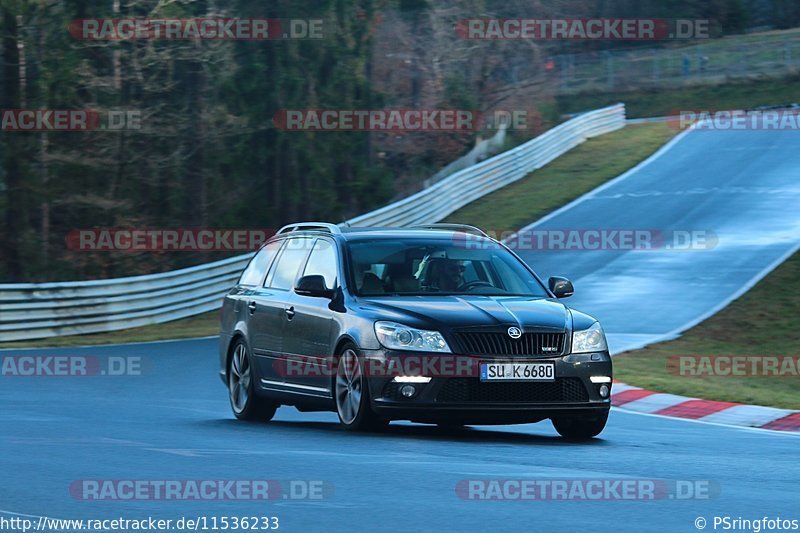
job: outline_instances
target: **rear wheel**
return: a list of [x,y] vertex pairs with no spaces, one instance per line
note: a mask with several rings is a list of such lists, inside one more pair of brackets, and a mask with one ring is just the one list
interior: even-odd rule
[[361,360],[358,356],[354,346],[348,345],[343,350],[338,361],[336,374],[334,380],[334,393],[338,417],[343,427],[349,430],[373,430],[382,428],[388,424],[388,420],[380,417],[372,411],[371,406],[369,389]]
[[578,440],[588,440],[598,435],[602,432],[606,425],[608,417],[608,411],[601,415],[594,417],[561,417],[552,419],[553,426],[559,434],[566,438]]
[[253,375],[250,355],[247,347],[242,340],[239,340],[234,347],[228,371],[229,398],[233,412],[237,419],[244,420],[258,420],[267,421],[272,419],[277,409],[278,405],[257,396],[254,391]]

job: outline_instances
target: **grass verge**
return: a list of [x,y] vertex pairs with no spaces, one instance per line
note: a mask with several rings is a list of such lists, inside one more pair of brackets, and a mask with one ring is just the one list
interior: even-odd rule
[[794,409],[800,409],[799,376],[682,377],[667,371],[667,363],[670,357],[690,355],[705,356],[800,356],[800,332],[797,325],[797,318],[800,314],[800,253],[797,253],[723,310],[686,332],[678,339],[615,356],[615,378],[628,384],[662,392],[707,399]]
[[447,217],[446,222],[471,224],[493,231],[516,230],[556,209],[624,172],[647,158],[678,132],[663,123],[629,125],[620,130],[591,139],[522,179],[464,207]]

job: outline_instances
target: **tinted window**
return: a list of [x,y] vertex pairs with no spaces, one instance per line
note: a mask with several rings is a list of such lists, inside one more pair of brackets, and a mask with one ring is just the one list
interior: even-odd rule
[[268,269],[280,246],[281,242],[277,241],[268,244],[259,251],[250,262],[244,271],[238,282],[242,285],[250,285],[257,286],[263,281]]
[[332,243],[323,239],[318,239],[312,251],[303,274],[304,276],[311,275],[322,275],[325,280],[326,287],[331,289],[336,286],[337,270],[336,254]]
[[271,271],[266,285],[272,288],[288,290],[292,288],[297,277],[298,271],[307,256],[313,242],[312,238],[296,238],[288,240],[277,260],[275,267]]

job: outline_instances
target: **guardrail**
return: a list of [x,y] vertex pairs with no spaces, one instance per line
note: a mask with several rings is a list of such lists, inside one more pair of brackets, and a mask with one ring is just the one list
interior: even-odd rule
[[402,226],[437,222],[462,207],[483,196],[518,180],[592,137],[618,129],[625,125],[625,109],[623,103],[585,113],[566,122],[523,144],[456,173],[415,194],[379,209],[350,220],[352,226]]
[[[112,331],[171,321],[218,309],[223,296],[235,282],[252,255],[248,254],[216,262],[159,274],[93,281],[25,284],[0,284],[0,343],[58,336]],[[461,207],[521,178],[592,137],[616,130],[625,125],[625,105],[618,104],[606,108],[584,113],[515,148],[460,171],[411,196],[350,220],[353,226],[402,226],[433,223],[441,220]]]

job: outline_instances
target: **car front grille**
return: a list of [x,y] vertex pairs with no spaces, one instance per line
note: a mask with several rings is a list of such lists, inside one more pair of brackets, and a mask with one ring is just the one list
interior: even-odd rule
[[553,382],[483,382],[475,378],[459,378],[455,379],[447,379],[437,395],[437,402],[450,403],[580,403],[589,401],[588,393],[582,381],[578,378],[560,378]]
[[563,354],[566,334],[562,333],[525,333],[518,339],[513,339],[505,332],[456,332],[455,336],[464,354],[473,355],[559,355]]

